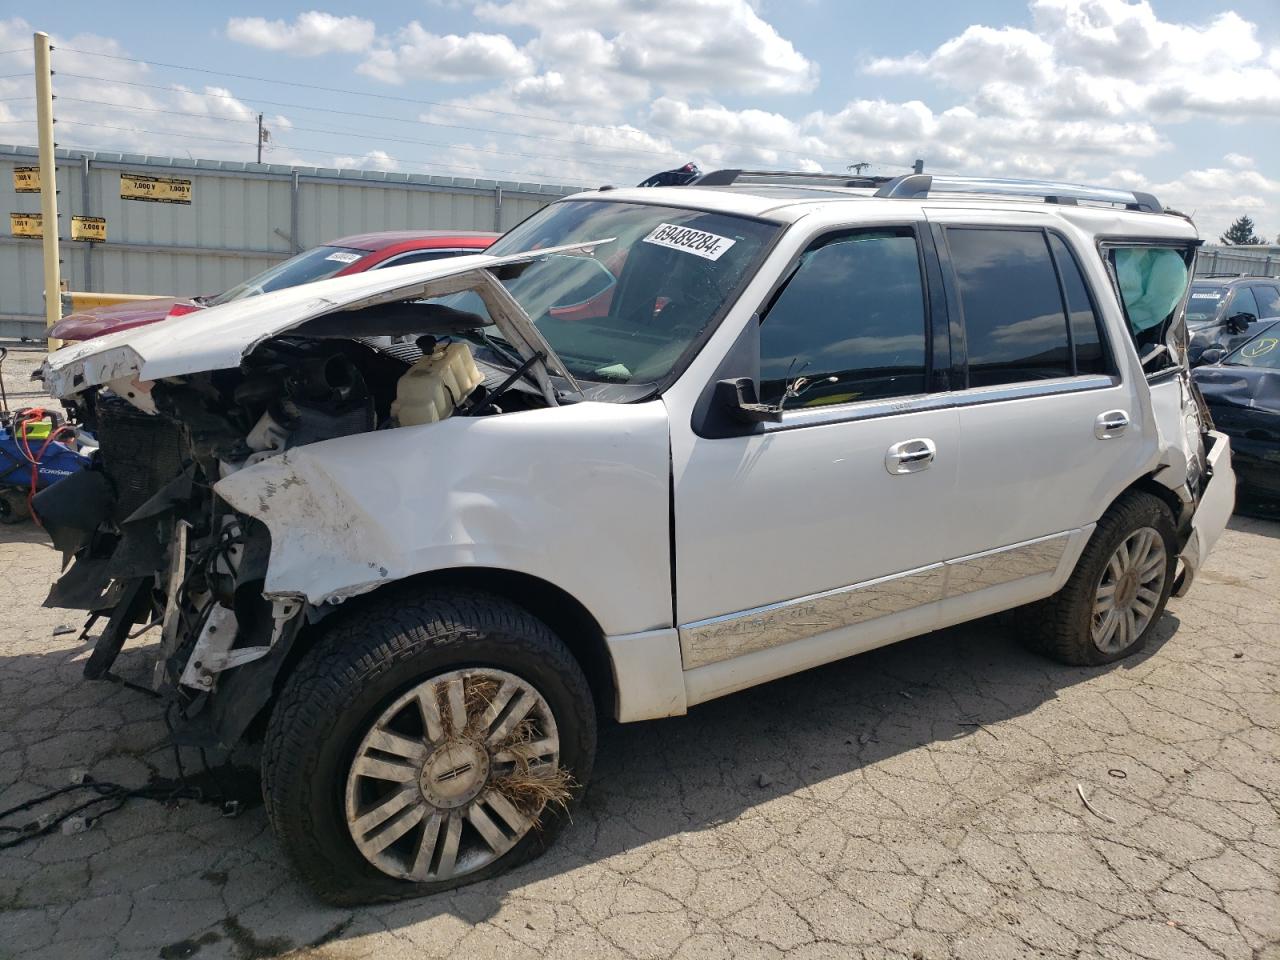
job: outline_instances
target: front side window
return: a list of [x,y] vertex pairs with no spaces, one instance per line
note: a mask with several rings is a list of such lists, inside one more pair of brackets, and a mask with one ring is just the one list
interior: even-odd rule
[[825,405],[925,393],[927,358],[925,297],[915,237],[909,229],[858,233],[829,240],[805,253],[795,273],[769,309],[761,325],[761,398],[764,403],[778,404],[788,384],[803,378],[809,386],[785,404],[789,408]]
[[1253,288],[1259,310],[1258,317],[1263,318],[1280,317],[1280,289],[1274,286],[1266,285],[1260,285]]
[[1252,290],[1247,287],[1239,287],[1228,309],[1228,318],[1244,314],[1248,315],[1256,319],[1260,316],[1259,308]]
[[1044,231],[971,228],[948,228],[947,244],[956,275],[964,323],[970,388],[1069,376],[1073,367],[1067,319],[1054,265]]

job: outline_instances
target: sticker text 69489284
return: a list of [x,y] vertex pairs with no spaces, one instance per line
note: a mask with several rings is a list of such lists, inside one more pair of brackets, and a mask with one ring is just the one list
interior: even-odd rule
[[718,259],[735,244],[736,240],[695,229],[667,223],[662,223],[644,238],[644,242],[675,249],[714,261]]

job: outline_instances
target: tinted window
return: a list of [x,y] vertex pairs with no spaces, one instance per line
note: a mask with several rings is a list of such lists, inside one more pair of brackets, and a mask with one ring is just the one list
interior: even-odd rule
[[1274,286],[1264,285],[1254,285],[1252,289],[1259,311],[1258,318],[1268,318],[1280,316],[1280,289]]
[[916,244],[910,232],[874,232],[843,237],[806,252],[798,269],[770,309],[761,329],[762,400],[777,404],[788,382],[804,376],[812,385],[799,397],[787,400],[787,407],[811,406],[915,394],[925,392],[926,362],[925,303]]
[[1106,356],[1103,348],[1100,321],[1096,315],[1078,264],[1063,240],[1055,234],[1049,234],[1049,242],[1059,269],[1067,305],[1076,366],[1075,372],[1081,374],[1109,372]]
[[1260,316],[1259,309],[1252,290],[1247,287],[1239,287],[1236,292],[1228,308],[1227,315],[1229,317],[1244,313],[1250,314],[1256,318]]
[[1072,372],[1066,320],[1056,274],[1042,231],[970,229],[948,229],[947,240],[958,282],[965,326],[970,386],[985,386],[1065,376]]
[[1259,316],[1267,318],[1280,317],[1280,290],[1272,286],[1259,285],[1254,287],[1253,291],[1260,311]]

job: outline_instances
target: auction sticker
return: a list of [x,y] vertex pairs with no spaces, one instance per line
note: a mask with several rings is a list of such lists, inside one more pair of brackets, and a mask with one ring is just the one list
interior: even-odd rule
[[124,199],[189,205],[192,201],[192,181],[188,179],[149,176],[122,172],[120,176],[120,197]]
[[42,238],[42,214],[10,213],[11,233],[14,237]]
[[71,216],[71,238],[76,241],[103,242],[107,239],[107,222],[105,218],[88,216],[75,215]]
[[1221,299],[1222,294],[1215,292],[1198,292],[1200,293],[1193,292],[1191,295],[1191,299],[1215,299],[1213,300]]
[[337,251],[325,257],[326,261],[334,261],[344,263],[352,263],[360,259],[363,254],[344,251]]
[[677,225],[661,223],[642,241],[688,253],[713,261],[717,260],[737,242],[733,239],[716,235],[711,233]]
[[39,193],[41,189],[40,182],[40,172],[38,167],[31,167],[14,167],[13,172],[13,186],[16,193]]

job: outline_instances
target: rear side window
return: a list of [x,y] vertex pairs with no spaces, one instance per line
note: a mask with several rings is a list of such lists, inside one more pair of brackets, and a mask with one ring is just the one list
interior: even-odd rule
[[950,228],[945,233],[958,285],[964,322],[970,387],[979,387],[1067,376],[1073,372],[1067,320],[1054,264],[1043,230],[998,230],[974,228]]
[[[1105,249],[1132,337],[1140,357],[1148,359],[1147,374],[1154,373],[1177,362],[1173,353],[1160,354],[1157,349],[1171,339],[1170,345],[1180,352],[1185,351],[1185,327],[1173,327],[1188,286],[1192,256],[1191,249],[1151,245],[1109,246]],[[1172,328],[1175,336],[1168,337]]]
[[1259,318],[1265,318],[1280,317],[1280,290],[1272,286],[1260,285],[1253,288],[1259,309]]
[[1075,362],[1074,372],[1078,374],[1103,374],[1111,371],[1103,345],[1101,326],[1077,261],[1061,237],[1050,232],[1049,243],[1061,277],[1063,297],[1066,303]]
[[785,404],[789,409],[918,394],[926,391],[927,345],[925,327],[925,297],[915,236],[908,230],[859,233],[836,238],[806,252],[793,276],[775,300],[761,326],[761,397],[765,403],[778,404],[788,384],[803,378],[807,387]]

